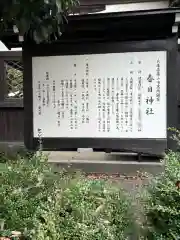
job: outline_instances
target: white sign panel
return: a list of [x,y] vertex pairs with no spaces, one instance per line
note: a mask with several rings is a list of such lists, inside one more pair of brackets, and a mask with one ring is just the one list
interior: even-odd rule
[[38,129],[42,130],[42,137],[49,137],[56,138],[60,137],[83,138],[166,138],[167,127],[166,122],[166,51],[151,51],[147,52],[137,52],[119,53],[59,56],[37,57],[33,57],[32,61],[33,79],[33,119],[34,137],[38,137]]

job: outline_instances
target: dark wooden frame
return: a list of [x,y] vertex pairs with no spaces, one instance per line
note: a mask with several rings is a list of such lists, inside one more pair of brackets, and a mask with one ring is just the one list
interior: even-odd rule
[[6,95],[7,93],[7,86],[5,70],[4,65],[5,61],[11,60],[13,61],[17,61],[21,59],[22,59],[22,52],[20,51],[4,51],[0,52],[0,108],[23,108],[23,99],[13,98],[15,99],[9,98],[8,99]]
[[[25,144],[27,148],[33,150],[38,148],[39,143],[39,139],[33,137],[33,115],[32,82],[32,57],[37,56],[46,56],[69,55],[84,54],[107,53],[125,52],[146,51],[152,51],[167,50],[167,123],[168,127],[177,127],[177,53],[177,39],[174,37],[167,39],[161,40],[125,42],[110,42],[87,44],[89,43],[63,44],[59,43],[46,45],[47,46],[35,45],[31,46],[30,44],[24,45],[23,57],[24,69],[24,98],[25,120],[24,128],[25,140]],[[124,139],[102,138],[42,138],[43,146],[43,150],[55,150],[83,148],[117,149],[121,151],[131,151],[141,153],[153,154],[158,155],[163,153],[168,148],[173,148],[174,145],[170,137],[169,131],[167,139]]]

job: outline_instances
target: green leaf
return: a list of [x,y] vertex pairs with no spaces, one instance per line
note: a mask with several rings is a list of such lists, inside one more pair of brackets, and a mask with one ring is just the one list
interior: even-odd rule
[[[15,0],[11,1],[7,0],[0,3],[1,10],[0,13],[1,25],[4,30],[8,30],[9,26],[16,24],[19,30],[20,35],[28,35],[33,38],[34,41],[38,43],[49,40],[54,33],[54,35],[57,33],[59,25],[63,24],[63,17],[65,17],[67,10],[71,10],[77,2],[77,0],[25,0],[27,1],[21,0]],[[48,18],[48,24],[46,23]],[[61,35],[59,31],[58,35]],[[52,26],[50,29],[50,25]]]
[[3,163],[0,163],[0,173],[2,173],[3,171],[3,173],[8,171],[7,165]]

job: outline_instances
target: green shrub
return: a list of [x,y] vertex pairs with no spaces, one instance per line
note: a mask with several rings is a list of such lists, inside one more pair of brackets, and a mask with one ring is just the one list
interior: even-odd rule
[[0,236],[5,235],[5,232],[18,231],[22,232],[25,239],[44,240],[104,240],[108,239],[119,240],[126,240],[133,230],[133,219],[132,214],[129,210],[130,204],[122,190],[117,186],[106,181],[96,180],[90,180],[80,174],[61,172],[55,173],[53,168],[48,165],[47,161],[43,159],[42,154],[38,157],[35,155],[29,159],[20,157],[18,161],[5,163],[5,168],[0,173],[0,209],[1,229]]
[[180,182],[178,182],[180,179],[180,152],[174,152],[170,151],[167,155],[165,159],[165,171],[161,175],[157,177],[150,183],[146,193],[145,204],[145,211],[147,219],[145,227],[146,230],[145,239],[166,240],[175,240],[180,239]]

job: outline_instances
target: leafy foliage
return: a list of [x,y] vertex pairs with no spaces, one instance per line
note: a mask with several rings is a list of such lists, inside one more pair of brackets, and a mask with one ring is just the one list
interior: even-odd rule
[[170,151],[167,155],[165,161],[166,161],[165,170],[161,175],[154,179],[149,186],[147,194],[145,200],[145,210],[147,221],[145,226],[147,239],[162,240],[172,239],[177,240],[180,236],[180,152],[174,152]]
[[64,21],[66,21],[66,15],[74,6],[78,4],[78,0],[29,0],[23,1],[25,0],[8,0],[4,1],[0,1],[0,26],[1,26],[0,30],[7,29],[11,26],[15,26],[14,31],[18,30],[21,37],[28,34],[38,43],[44,41],[49,41],[53,33],[55,39],[61,35],[61,27]]
[[7,77],[6,75],[8,86],[8,93],[9,93],[8,97],[10,97],[19,98],[23,96],[23,71],[15,68],[12,68],[12,67],[7,69]]
[[107,240],[105,239],[123,240],[128,239],[128,236],[133,229],[133,222],[132,214],[129,210],[129,202],[121,189],[117,186],[101,180],[90,180],[77,173],[69,173],[63,172],[55,173],[53,169],[48,164],[46,159],[40,153],[40,156],[34,155],[29,159],[20,157],[17,161],[5,163],[5,168],[0,173],[0,208],[1,230],[0,235],[16,230],[21,232],[25,239],[48,240],[68,240],[72,239],[83,240]]

